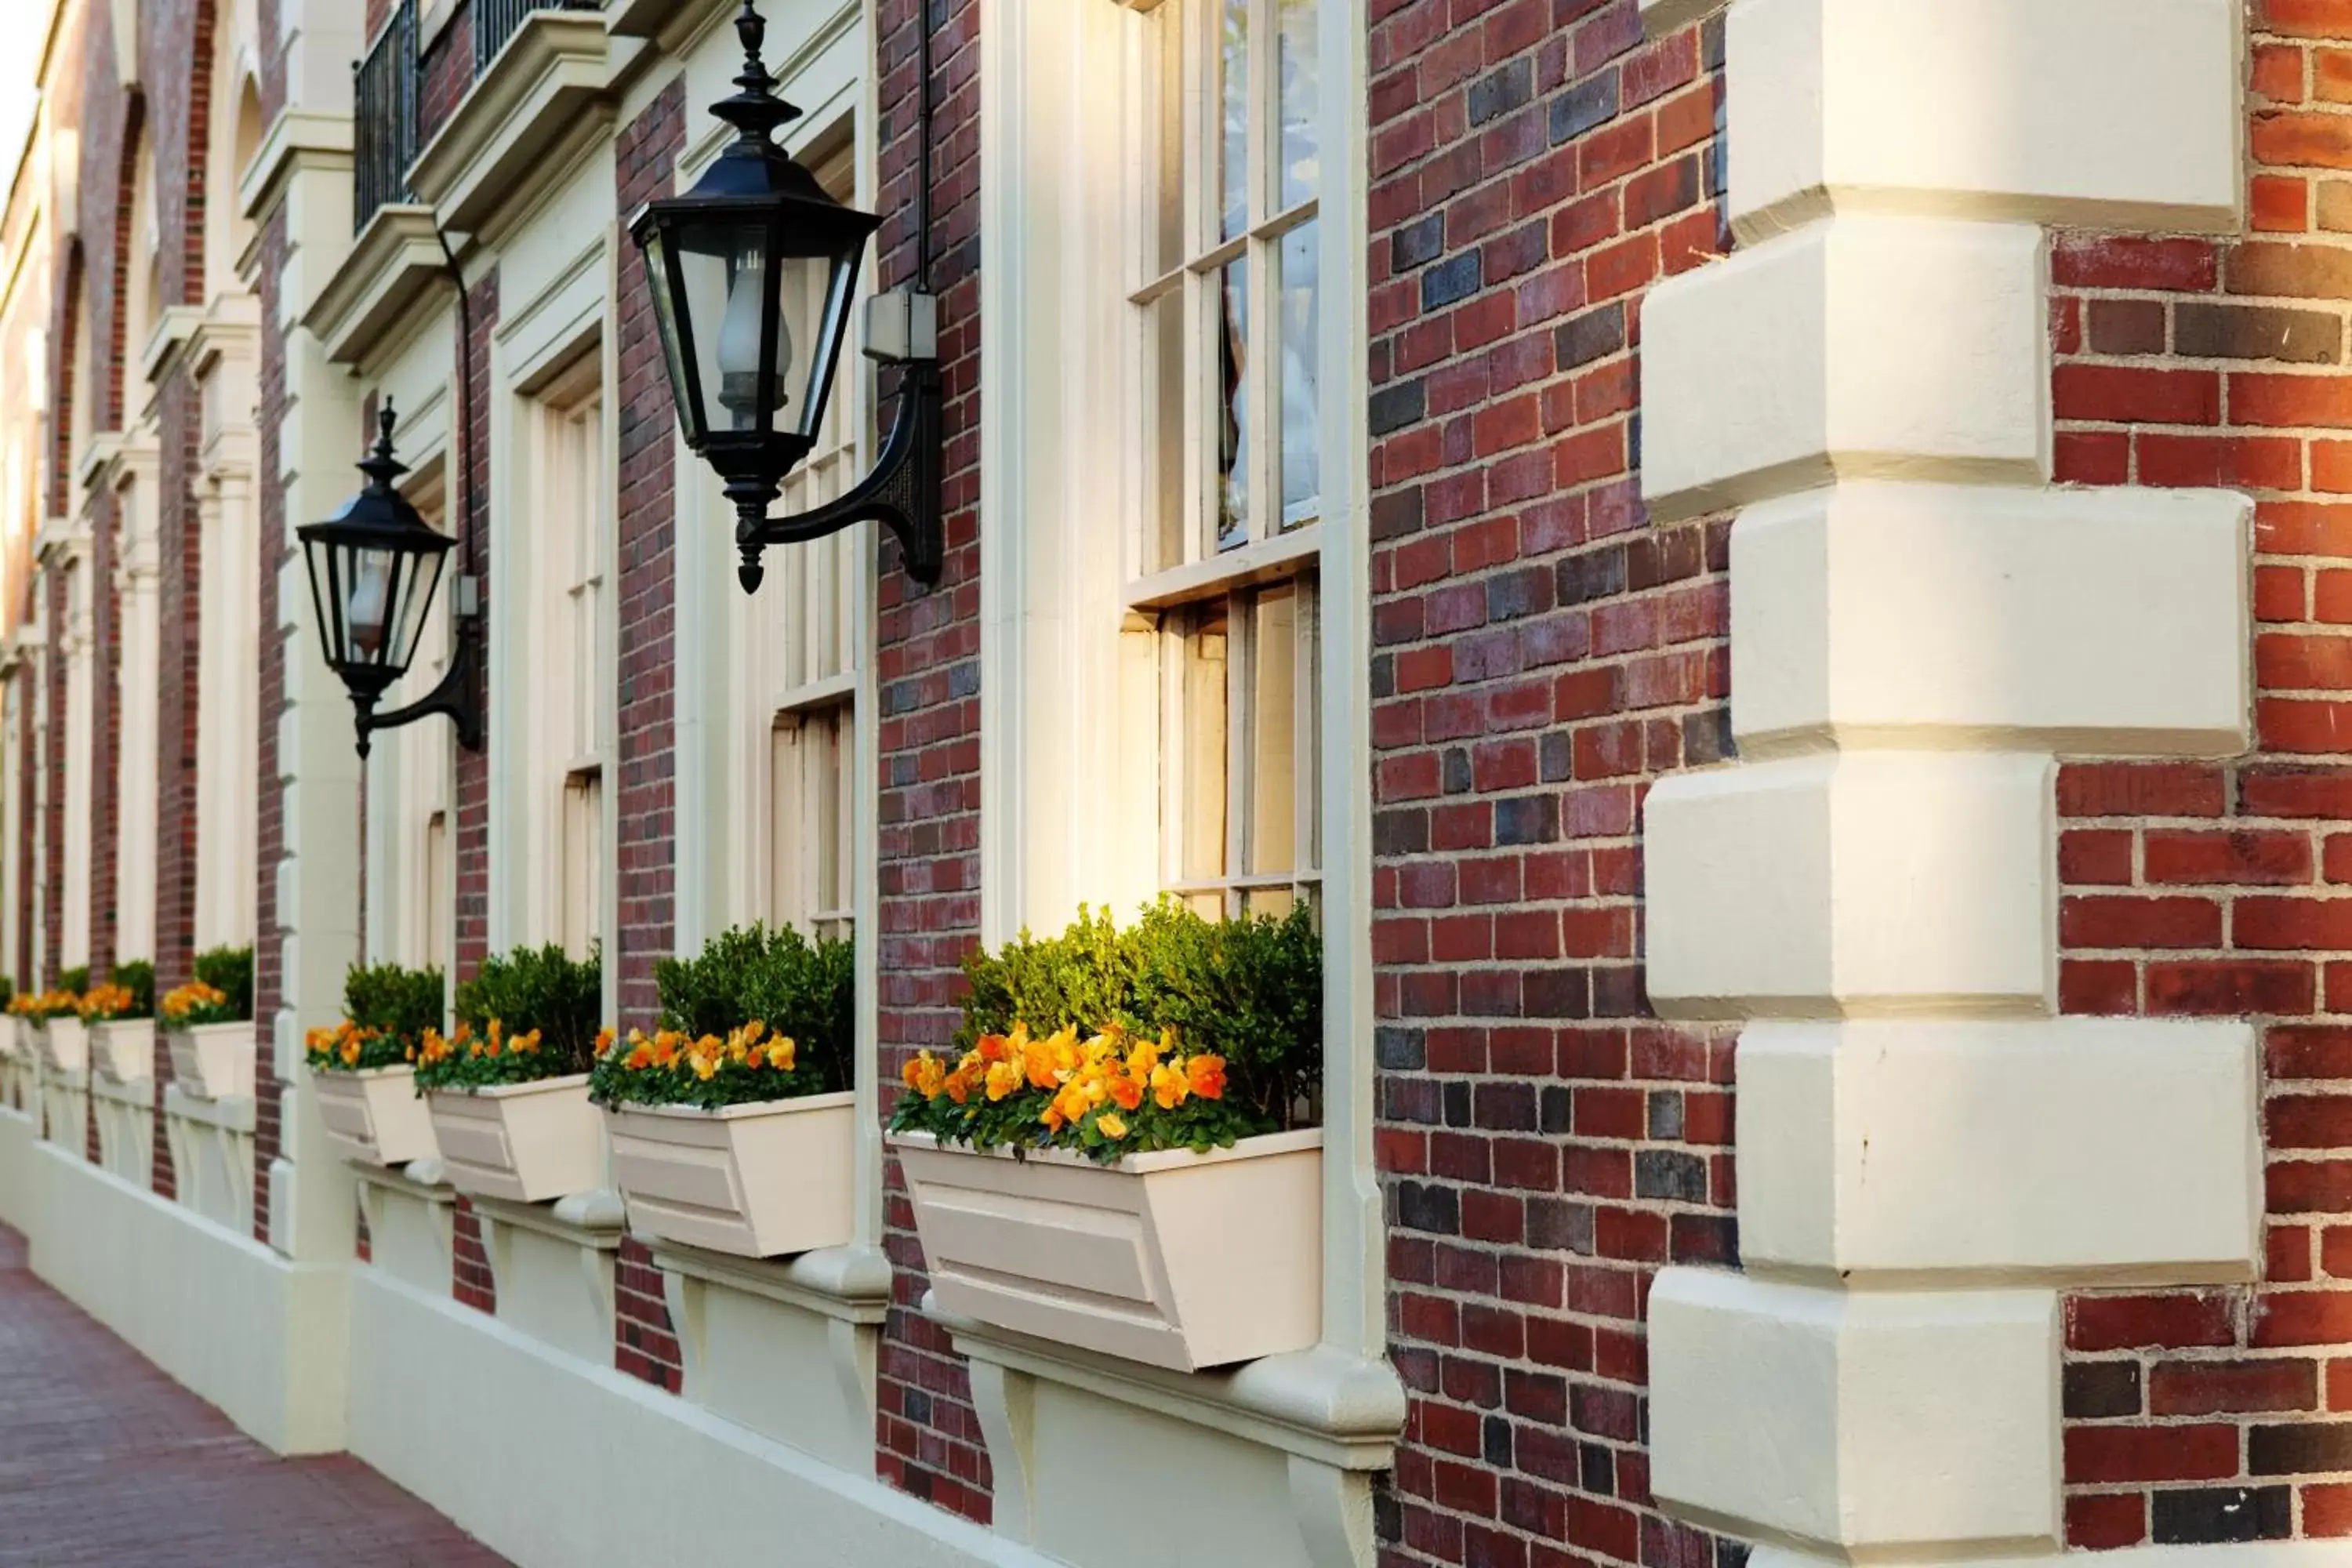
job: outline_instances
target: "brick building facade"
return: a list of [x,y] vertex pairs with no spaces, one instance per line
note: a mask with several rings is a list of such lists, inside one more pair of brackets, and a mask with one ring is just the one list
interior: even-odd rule
[[[157,1044],[135,1171],[111,1131],[131,1090],[27,1062],[0,1085],[0,1212],[70,1294],[276,1447],[354,1451],[520,1561],[744,1553],[797,1531],[814,1562],[1560,1565],[1946,1561],[2208,1544],[2317,1564],[2352,1528],[2352,785],[2346,303],[2352,274],[2352,10],[2304,0],[1960,0],[1887,16],[1856,0],[766,0],[767,61],[807,113],[785,139],[881,225],[869,284],[936,295],[944,416],[941,581],[919,589],[884,530],[803,549],[745,601],[717,487],[678,430],[632,214],[707,168],[739,53],[732,0],[485,6],[481,0],[62,0],[6,236],[39,255],[0,321],[40,321],[26,504],[7,518],[4,931],[20,990],[146,958],[167,987],[211,944],[255,944],[252,1094],[199,1104]],[[1319,1342],[1226,1370],[1178,1372],[947,1311],[883,1118],[908,1060],[955,1036],[972,950],[1166,885],[1174,784],[1204,744],[1167,671],[1209,612],[1284,589],[1309,603],[1304,805],[1326,946]],[[357,959],[474,969],[590,905],[614,1024],[655,1020],[655,964],[752,918],[823,923],[762,884],[794,854],[773,747],[813,712],[828,716],[860,972],[855,1241],[791,1260],[733,1260],[631,1229],[612,1192],[522,1206],[339,1159],[299,1050]],[[382,406],[483,611],[485,748],[456,745],[438,718],[353,755],[344,693],[321,661],[291,531],[340,504]],[[1277,501],[1311,429],[1320,508],[1171,563],[1144,534],[1146,310],[1234,302],[1188,328],[1193,500],[1255,463]],[[833,497],[875,456],[898,374],[845,370],[836,474],[783,504]],[[1163,276],[1135,258],[1164,155],[1170,204],[1214,231]],[[1185,1541],[1131,1540],[1101,1494],[1183,1498]],[[619,1444],[646,1458],[638,1498],[577,1495],[576,1477]],[[539,596],[563,570],[589,640],[558,648]],[[551,835],[551,794],[596,802],[586,850]],[[1165,92],[1192,140],[1166,154],[1137,106]],[[251,767],[250,811],[217,817],[223,754]],[[1260,183],[1217,214],[1196,154]],[[722,1476],[689,1521],[643,1503]],[[486,1493],[473,1441],[527,1456]]]

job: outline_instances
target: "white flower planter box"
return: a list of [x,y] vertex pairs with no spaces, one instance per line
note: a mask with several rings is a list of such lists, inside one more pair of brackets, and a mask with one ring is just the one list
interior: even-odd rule
[[154,1022],[153,1018],[108,1021],[92,1026],[94,1053],[100,1075],[118,1084],[128,1084],[153,1079]]
[[689,1107],[631,1105],[605,1109],[614,1181],[626,1200],[630,1227],[639,1235],[758,1258],[849,1244],[854,1233],[855,1096],[843,1092],[705,1110]]
[[0,1059],[17,1060],[30,1060],[34,1055],[31,1026],[16,1015],[0,1013]]
[[192,1097],[210,1100],[252,1096],[255,1092],[257,1042],[255,1025],[248,1019],[167,1031],[175,1081]]
[[425,1103],[414,1092],[414,1068],[404,1065],[357,1071],[310,1070],[322,1120],[338,1153],[357,1163],[377,1166],[398,1166],[438,1155],[433,1124]]
[[59,1017],[48,1019],[39,1031],[42,1058],[51,1068],[65,1072],[84,1072],[89,1065],[89,1043],[86,1026],[79,1017]]
[[895,1135],[937,1301],[945,1311],[1027,1334],[1157,1366],[1189,1372],[1307,1348],[1320,1338],[1322,1134],[1313,1128],[1244,1140],[1230,1150],[1139,1153],[1104,1166],[1067,1151],[1032,1151],[1024,1157],[940,1145],[931,1134]]
[[445,1173],[453,1185],[464,1193],[533,1205],[603,1188],[606,1178],[602,1119],[587,1097],[588,1075],[579,1074],[525,1083],[428,1091],[427,1103]]

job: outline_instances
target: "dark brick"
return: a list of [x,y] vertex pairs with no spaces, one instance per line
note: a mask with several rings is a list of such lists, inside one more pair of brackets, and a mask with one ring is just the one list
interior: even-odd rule
[[1679,1151],[1661,1149],[1642,1149],[1635,1154],[1636,1196],[1645,1199],[1705,1204],[1708,1196],[1706,1162],[1702,1157]]
[[1533,58],[1521,55],[1471,84],[1465,94],[1465,110],[1471,125],[1482,125],[1500,115],[1526,105],[1533,96]]
[[2287,1539],[2292,1532],[2292,1490],[2285,1486],[2253,1489],[2224,1488],[2156,1491],[2153,1495],[2152,1539],[2158,1544],[2190,1544],[2236,1542]]
[[2352,1422],[2308,1422],[2254,1426],[2248,1435],[2248,1472],[2257,1476],[2325,1474],[2352,1469]]
[[2069,1419],[2095,1419],[2137,1415],[2142,1408],[2140,1367],[2135,1362],[2093,1362],[2070,1364],[2063,1369],[2063,1413]]
[[1475,294],[1483,284],[1481,257],[1475,250],[1465,252],[1430,268],[1422,277],[1422,307],[1424,311],[1434,312]]
[[2178,353],[2189,357],[2333,364],[2341,361],[2345,325],[2340,314],[2273,307],[2183,302],[2175,309],[2175,345]]
[[1371,434],[1377,437],[1420,422],[1425,416],[1425,384],[1421,378],[1378,388],[1370,396],[1368,406],[1368,416]]
[[1421,1071],[1425,1066],[1425,1037],[1422,1030],[1383,1026],[1375,1029],[1376,1059],[1379,1068],[1392,1071]]
[[1549,843],[1559,838],[1558,796],[1548,795],[1517,797],[1495,803],[1495,836],[1496,844],[1509,846]]
[[1407,1181],[1396,1184],[1396,1223],[1407,1229],[1442,1235],[1458,1235],[1460,1226],[1460,1207],[1458,1193],[1453,1187]]
[[1617,73],[1608,70],[1580,83],[1551,100],[1549,119],[1549,136],[1555,146],[1571,140],[1616,117],[1620,102]]
[[1434,259],[1442,251],[1444,243],[1444,214],[1433,211],[1423,217],[1396,230],[1391,238],[1391,269],[1399,274],[1409,271]]
[[1574,318],[1556,330],[1554,336],[1555,354],[1559,366],[1564,372],[1623,351],[1626,344],[1624,310],[1622,304],[1612,303]]

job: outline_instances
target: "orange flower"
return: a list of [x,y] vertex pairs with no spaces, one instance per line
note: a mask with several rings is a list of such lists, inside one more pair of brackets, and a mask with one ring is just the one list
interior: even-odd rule
[[999,1060],[987,1068],[985,1079],[987,1096],[991,1101],[1000,1101],[1020,1088],[1024,1078],[1022,1068],[1009,1061]]
[[962,1105],[967,1102],[972,1087],[971,1079],[964,1068],[961,1068],[948,1075],[944,1084],[945,1092],[955,1104]]
[[983,1061],[992,1064],[1006,1061],[1010,1054],[1009,1044],[1004,1037],[996,1035],[985,1035],[979,1039],[977,1049]]
[[341,1058],[346,1067],[356,1067],[361,1054],[361,1044],[357,1037],[345,1039],[341,1053]]
[[1183,1072],[1164,1064],[1152,1069],[1150,1081],[1156,1103],[1163,1110],[1172,1110],[1181,1104],[1191,1092],[1188,1078]]
[[615,1041],[616,1032],[613,1026],[607,1026],[601,1029],[595,1037],[593,1047],[593,1053],[596,1057],[601,1058],[610,1054]]
[[907,1065],[906,1074],[908,1086],[928,1100],[936,1100],[941,1092],[947,1074],[944,1064],[926,1049]]
[[1059,1080],[1055,1054],[1050,1041],[1030,1041],[1024,1049],[1024,1065],[1027,1080],[1034,1089],[1051,1090],[1057,1087]]
[[1191,1057],[1185,1063],[1185,1072],[1192,1093],[1206,1100],[1221,1100],[1225,1084],[1225,1062],[1222,1057],[1211,1053]]
[[1132,1111],[1139,1109],[1145,1096],[1145,1081],[1124,1074],[1110,1079],[1108,1085],[1110,1096],[1121,1110]]

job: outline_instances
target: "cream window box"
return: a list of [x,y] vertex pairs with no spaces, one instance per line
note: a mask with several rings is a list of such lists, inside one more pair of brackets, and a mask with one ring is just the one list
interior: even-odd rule
[[381,1167],[404,1166],[414,1161],[436,1159],[438,1152],[431,1117],[425,1102],[415,1094],[413,1067],[400,1066],[356,1071],[310,1070],[322,1121],[339,1154],[354,1164]]
[[154,1022],[152,1018],[105,1021],[89,1026],[99,1075],[113,1084],[124,1086],[153,1079]]
[[240,1236],[250,1232],[254,1212],[253,1189],[257,1102],[248,1095],[208,1099],[192,1093],[184,1083],[175,1082],[163,1086],[164,1129],[173,1164],[177,1199],[184,1207]]
[[1321,1306],[1322,1132],[1309,1129],[1245,1139],[1227,1150],[1144,1152],[1102,1165],[1070,1151],[981,1152],[940,1144],[929,1133],[895,1135],[938,1305],[951,1315],[1155,1366],[1189,1372],[1306,1349],[1319,1340]]
[[216,1100],[252,1096],[255,1092],[257,1038],[254,1024],[247,1019],[167,1031],[174,1078],[188,1094],[198,1099]]
[[32,1048],[29,1027],[18,1015],[0,1014],[0,1060],[18,1060],[28,1055]]
[[38,1030],[42,1059],[47,1067],[61,1072],[83,1074],[89,1067],[89,1042],[86,1026],[77,1017],[58,1017],[47,1020]]
[[426,1101],[446,1177],[462,1193],[526,1204],[548,1202],[604,1186],[606,1166],[601,1118],[587,1098],[588,1074],[578,1074],[523,1083],[428,1091]]
[[854,1093],[845,1092],[705,1110],[692,1107],[630,1104],[605,1109],[615,1183],[626,1200],[630,1226],[639,1236],[743,1257],[766,1258],[846,1245],[853,1237],[856,1118]]
[[156,1087],[152,1073],[130,1079],[118,1079],[102,1065],[90,1079],[101,1168],[141,1189],[148,1187],[152,1180]]

